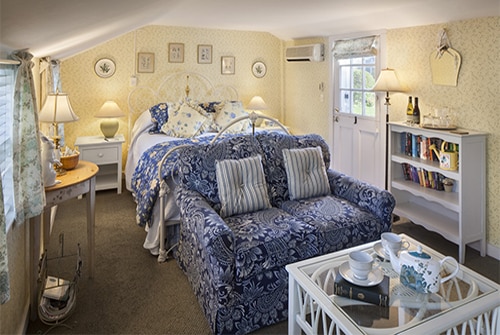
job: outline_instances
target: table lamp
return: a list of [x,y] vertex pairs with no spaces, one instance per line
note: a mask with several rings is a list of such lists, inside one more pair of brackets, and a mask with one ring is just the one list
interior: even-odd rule
[[60,140],[60,137],[58,133],[58,124],[61,123],[73,122],[79,120],[79,118],[74,112],[70,103],[68,95],[57,91],[56,93],[52,93],[48,95],[44,104],[39,114],[39,121],[41,122],[52,123],[54,129],[54,133],[53,138],[55,146],[56,154],[60,148],[59,144]]
[[116,118],[125,116],[125,114],[119,107],[116,102],[112,101],[106,101],[101,107],[99,111],[94,115],[97,118],[106,118],[100,122],[100,128],[105,138],[114,138],[115,135],[119,127],[119,122]]
[[[265,102],[262,97],[258,96],[254,96],[250,101],[247,107],[247,109],[251,110],[255,113],[260,115],[262,110],[267,110],[268,108],[267,104]],[[252,122],[255,126],[259,127],[263,121],[262,118],[260,118],[253,122]]]

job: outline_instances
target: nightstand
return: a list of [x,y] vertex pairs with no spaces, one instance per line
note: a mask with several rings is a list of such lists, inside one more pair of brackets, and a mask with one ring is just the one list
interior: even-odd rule
[[117,135],[113,138],[106,139],[102,136],[89,136],[79,137],[76,139],[75,146],[79,148],[81,160],[89,161],[94,163],[99,166],[99,171],[96,177],[96,191],[116,188],[119,195],[122,190],[122,144],[125,142],[124,135]]

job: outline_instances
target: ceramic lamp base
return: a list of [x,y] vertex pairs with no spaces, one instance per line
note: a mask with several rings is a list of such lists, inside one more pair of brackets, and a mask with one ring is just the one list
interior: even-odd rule
[[106,119],[100,122],[100,128],[105,138],[113,138],[115,135],[119,127],[119,123],[118,120],[114,119]]

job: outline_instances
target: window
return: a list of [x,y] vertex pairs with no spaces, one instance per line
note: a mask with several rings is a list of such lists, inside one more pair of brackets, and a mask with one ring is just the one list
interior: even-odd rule
[[348,113],[359,116],[375,117],[376,113],[375,106],[376,98],[375,94],[371,89],[374,85],[376,80],[375,71],[376,56],[367,56],[365,57],[358,57],[342,59],[338,60],[339,76],[339,81],[338,85],[340,95],[338,100],[340,103],[342,113]]
[[13,180],[13,160],[12,143],[13,131],[12,127],[13,123],[13,98],[15,86],[15,78],[17,66],[1,64],[0,67],[0,169],[2,180],[2,187],[4,203],[4,208],[6,220],[6,229],[8,230],[14,221],[15,217],[15,205],[13,189],[14,189]]
[[333,50],[334,71],[336,80],[336,99],[341,113],[351,114],[355,116],[376,117],[376,95],[371,89],[374,85],[376,80],[378,39],[377,35],[347,40],[340,40],[335,42]]

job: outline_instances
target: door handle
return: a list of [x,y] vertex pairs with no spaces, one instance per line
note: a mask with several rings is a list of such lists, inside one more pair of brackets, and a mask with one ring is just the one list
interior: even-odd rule
[[334,119],[335,122],[339,122],[339,117],[337,116],[335,116]]
[[357,116],[355,116],[354,120],[354,124],[357,124]]

